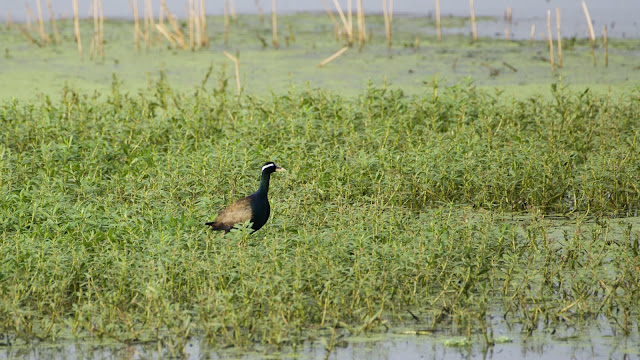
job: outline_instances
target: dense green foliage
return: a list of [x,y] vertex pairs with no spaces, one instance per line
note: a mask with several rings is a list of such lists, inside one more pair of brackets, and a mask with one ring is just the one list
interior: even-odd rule
[[[604,315],[625,332],[638,321],[640,290],[637,219],[583,223],[590,215],[637,215],[640,202],[640,153],[637,146],[640,123],[640,94],[634,92],[615,98],[553,87],[552,96],[517,100],[475,89],[470,83],[441,89],[435,82],[426,86],[422,97],[409,97],[397,90],[370,88],[355,100],[315,91],[295,91],[267,99],[229,96],[226,92],[203,90],[179,95],[160,80],[151,96],[123,94],[115,80],[112,92],[102,97],[82,95],[68,89],[60,101],[8,102],[0,105],[0,295],[0,332],[23,338],[59,336],[67,331],[126,340],[164,338],[165,344],[182,342],[195,332],[225,344],[296,342],[312,336],[314,330],[344,326],[355,332],[401,322],[410,310],[435,327],[452,325],[461,331],[486,330],[489,314],[505,314],[533,330],[543,318],[550,324]],[[272,218],[261,231],[251,236],[241,229],[225,236],[208,232],[203,225],[229,202],[256,190],[261,163],[272,159],[290,171],[273,175],[271,184]],[[566,213],[572,220],[563,230],[544,215]],[[511,216],[524,211],[530,214],[517,223]]]

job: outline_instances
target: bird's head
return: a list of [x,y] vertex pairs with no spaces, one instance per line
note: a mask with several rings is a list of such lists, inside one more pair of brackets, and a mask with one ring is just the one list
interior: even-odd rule
[[262,171],[263,175],[265,173],[270,174],[274,172],[282,172],[286,171],[286,170],[278,166],[273,162],[266,162],[262,167]]

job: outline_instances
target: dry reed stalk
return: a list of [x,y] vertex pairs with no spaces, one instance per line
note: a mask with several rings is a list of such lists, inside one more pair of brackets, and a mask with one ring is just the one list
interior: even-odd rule
[[441,30],[440,4],[440,0],[436,0],[436,17],[437,37],[437,41],[440,42],[441,42],[442,33]]
[[10,12],[7,12],[6,19],[6,29],[9,30],[11,29],[12,22],[11,20],[11,16]]
[[95,48],[96,52],[98,51],[99,35],[99,11],[98,0],[93,0],[92,3],[93,16],[94,26],[94,36],[93,34],[95,44]]
[[230,9],[231,17],[234,23],[235,22],[237,21],[237,15],[235,9],[235,4],[234,0],[230,0]]
[[201,40],[202,42],[201,47],[208,47],[210,43],[209,38],[207,32],[207,26],[206,13],[205,2],[204,0],[200,0],[200,28],[201,36],[200,34]]
[[241,94],[241,86],[240,82],[239,65],[240,65],[238,60],[236,56],[231,55],[228,51],[223,51],[223,54],[231,60],[232,60],[235,66],[235,75],[236,79],[237,95],[240,96]]
[[535,30],[536,28],[535,24],[532,24],[530,34],[529,46],[531,47],[533,44],[535,34]]
[[592,23],[587,6],[585,1],[583,0],[582,3],[583,11],[584,11],[588,26],[590,43],[591,52],[594,66],[596,65],[595,50],[594,51],[595,41],[595,34]]
[[553,43],[553,39],[551,27],[551,11],[549,10],[548,9],[547,18],[548,39],[549,42],[550,60],[552,72],[555,71],[554,50]]
[[391,48],[392,42],[392,33],[393,11],[393,0],[383,0],[383,12],[385,23],[388,50],[392,49]]
[[174,32],[170,35],[175,41],[178,45],[184,49],[188,49],[188,45],[185,40],[184,36],[180,27],[177,22],[176,18],[171,14],[164,0],[161,1],[161,6],[164,7],[164,12]]
[[72,0],[74,23],[74,31],[78,49],[80,56],[82,56],[82,44],[80,31],[79,26],[78,5],[78,0]]
[[477,40],[477,30],[475,14],[474,5],[474,0],[470,0],[470,10],[472,26],[473,41],[476,42]]
[[385,27],[386,37],[387,35],[387,41],[389,37],[389,28],[388,24],[389,20],[388,21],[387,6],[387,0],[383,0],[383,15]]
[[51,2],[51,0],[46,0],[51,23],[54,33],[55,40],[56,44],[60,44],[61,40],[56,21],[54,13]]
[[25,7],[27,12],[26,21],[27,28],[29,31],[33,31],[32,25],[31,24],[32,20],[36,20],[36,18],[27,2],[25,0]]
[[186,11],[188,23],[189,39],[189,48],[193,51],[195,47],[194,38],[194,20],[195,20],[193,0],[189,0],[188,5],[185,5],[187,12]]
[[91,37],[90,46],[90,55],[89,53],[90,60],[93,60],[94,53],[96,45],[95,38],[95,36],[93,36]]
[[348,36],[349,30],[348,23],[346,18],[344,14],[338,1],[337,0],[333,0],[334,2],[335,7],[339,14],[342,22],[343,24],[343,28],[345,32]]
[[201,8],[197,7],[195,7],[193,12],[194,18],[193,22],[195,33],[195,42],[196,48],[200,48],[204,47],[205,42],[203,36],[204,32],[202,28],[201,13]]
[[562,44],[561,29],[561,13],[560,8],[556,8],[556,23],[557,37],[558,59],[558,67],[561,68],[563,67]]
[[583,0],[582,3],[583,11],[584,11],[588,26],[589,34],[591,40],[595,41],[595,34],[590,16],[587,6],[585,1]]
[[510,38],[510,30],[512,23],[512,8],[508,6],[506,14],[507,26],[505,30],[505,39],[507,42]]
[[390,30],[392,29],[393,19],[393,8],[394,0],[389,0],[389,8],[388,13],[390,25]]
[[172,16],[170,11],[167,6],[165,0],[161,0],[160,4],[162,12],[169,23],[171,22],[170,20]]
[[150,24],[148,18],[148,1],[150,0],[144,0],[143,5],[143,19],[144,27],[143,38],[145,43],[145,47],[147,51],[149,50],[150,46]]
[[31,36],[27,29],[26,29],[21,25],[18,24],[17,26],[21,33],[32,43],[38,46],[38,47],[42,47],[42,44],[35,39]]
[[357,16],[358,30],[358,34],[359,48],[362,49],[366,40],[366,31],[364,13],[363,4],[363,0],[358,0],[357,5]]
[[416,35],[414,39],[414,47],[415,49],[419,49],[420,47],[420,40],[418,36]]
[[91,9],[93,14],[94,30],[90,45],[90,59],[93,60],[94,54],[98,52],[97,48],[99,39],[99,30],[98,11],[97,0],[91,0]]
[[[337,20],[333,14],[326,0],[322,0],[322,2],[328,15],[330,18],[334,23],[334,28],[336,27],[340,27],[340,26]],[[256,4],[257,2],[257,0],[256,0]]]
[[[96,18],[94,16],[94,32],[91,38],[90,43],[89,53],[89,57],[92,61],[94,55],[96,43],[95,40],[96,36],[97,28]],[[89,21],[93,14],[95,2],[97,0],[91,0],[89,8],[89,14],[88,12]]]
[[172,17],[170,21],[170,23],[174,31],[173,30],[172,36],[181,48],[186,49],[184,50],[188,49],[188,45],[181,30],[178,26],[176,20]]
[[272,0],[272,34],[273,38],[272,42],[274,47],[274,49],[278,49],[277,30],[277,15],[276,0]]
[[366,27],[366,20],[364,8],[363,4],[363,0],[359,0],[361,9],[362,29],[362,40],[364,44],[366,41],[367,36],[366,33],[367,32]]
[[352,8],[352,0],[348,0],[347,3],[347,10],[348,16],[347,14],[348,28],[349,44],[353,44],[353,29]]
[[[258,10],[259,17],[261,24],[264,24],[264,12],[262,8],[259,4],[259,0],[255,0],[255,4]],[[323,1],[324,3],[324,0]]]
[[350,48],[347,46],[346,46],[344,47],[332,55],[327,58],[317,65],[318,68],[320,68],[324,66],[335,59],[340,56]]
[[172,46],[174,46],[178,45],[177,42],[174,37],[163,23],[158,23],[157,25],[156,23],[156,28],[160,34],[161,34],[170,42]]
[[603,36],[605,55],[605,67],[608,67],[608,39],[607,28],[606,23],[603,27]]
[[362,20],[361,16],[362,10],[362,0],[357,0],[356,5],[356,18],[358,34],[358,41],[360,44],[360,48],[362,45]]
[[99,8],[99,47],[100,55],[104,61],[105,56],[104,47],[104,18],[103,5],[102,0],[98,0]]
[[38,0],[36,2],[38,14],[39,36],[40,34],[42,45],[46,44],[48,41],[48,37],[45,32],[44,27],[44,23],[43,19],[41,2],[42,1]]
[[228,0],[225,0],[224,3],[224,45],[228,45],[229,25],[228,3]]
[[153,14],[152,0],[145,0],[145,38],[147,49],[148,50],[151,44],[153,30],[155,29],[155,26]]
[[133,0],[133,4],[128,0],[127,0],[130,6],[133,13],[134,19],[134,43],[136,48],[139,52],[140,48],[139,36],[140,34],[139,18],[138,9],[138,4],[137,0]]
[[[159,11],[158,24],[163,25],[164,25],[164,9],[161,5]],[[158,41],[157,39],[158,44],[161,44],[162,42],[163,35],[160,31],[157,25],[156,28],[156,29],[158,33]]]
[[181,30],[177,25],[175,18],[171,17],[167,17],[171,25],[174,30],[172,34],[171,32],[172,37],[179,46],[184,49],[188,49],[188,45]]

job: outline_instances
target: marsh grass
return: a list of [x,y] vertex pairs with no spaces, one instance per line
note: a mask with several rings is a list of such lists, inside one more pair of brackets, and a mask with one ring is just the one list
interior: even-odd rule
[[[370,87],[354,100],[319,91],[290,91],[267,99],[202,88],[190,93],[175,92],[161,79],[146,95],[122,93],[115,78],[110,94],[88,95],[67,88],[56,103],[47,97],[27,103],[14,100],[0,104],[0,266],[0,333],[21,341],[86,335],[128,342],[153,341],[178,354],[191,336],[201,336],[220,347],[250,348],[254,343],[288,345],[320,337],[331,347],[342,332],[358,334],[414,321],[408,311],[429,328],[447,328],[468,338],[478,333],[488,345],[494,342],[489,318],[498,315],[530,332],[540,328],[578,327],[591,319],[606,317],[616,332],[631,333],[638,323],[639,259],[637,218],[615,218],[638,215],[640,163],[637,146],[640,108],[638,91],[614,97],[567,90],[562,84],[552,86],[552,96],[520,100],[476,89],[470,82],[444,88],[435,81],[425,86],[422,96],[405,96],[401,90]],[[273,159],[290,171],[272,178],[272,219],[255,235],[242,228],[225,236],[208,232],[202,224],[229,202],[256,189],[260,164]]]

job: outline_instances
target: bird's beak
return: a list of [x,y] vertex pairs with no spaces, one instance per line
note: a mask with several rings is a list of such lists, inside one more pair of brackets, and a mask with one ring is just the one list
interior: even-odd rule
[[278,172],[286,172],[286,169],[282,168],[278,166],[277,165],[275,171]]

